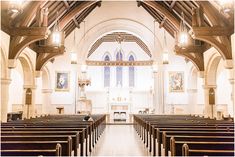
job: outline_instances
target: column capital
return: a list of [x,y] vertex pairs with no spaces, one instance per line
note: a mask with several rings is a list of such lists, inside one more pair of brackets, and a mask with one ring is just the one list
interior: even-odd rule
[[38,78],[42,76],[42,71],[37,71],[39,70],[35,71],[35,77]]
[[200,78],[204,78],[205,76],[205,72],[203,71],[198,71],[198,77]]
[[187,92],[190,93],[197,93],[197,89],[187,89]]
[[25,89],[29,88],[32,89],[36,89],[37,88],[36,85],[24,85],[23,88]]
[[215,85],[203,85],[203,88],[206,89],[212,88],[215,89],[218,87]]
[[42,93],[52,93],[53,91],[53,89],[42,89]]
[[8,68],[12,69],[16,67],[17,65],[17,60],[15,59],[8,59]]
[[235,79],[234,78],[230,78],[232,79],[229,79],[230,84],[233,84],[231,85],[235,84]]
[[12,80],[8,78],[1,78],[1,84],[10,84]]
[[233,67],[233,60],[231,59],[226,59],[224,62],[224,67],[227,69],[232,69]]

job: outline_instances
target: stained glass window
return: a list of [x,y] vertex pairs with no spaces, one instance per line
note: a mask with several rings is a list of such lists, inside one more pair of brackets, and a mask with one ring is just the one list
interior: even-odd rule
[[[122,74],[123,76],[122,71],[122,67],[121,66],[117,66],[116,69],[116,86],[120,86],[118,85],[122,86]],[[123,53],[122,55],[121,51],[122,50],[118,51],[118,53],[116,55],[116,61],[122,61],[123,57]]]
[[[135,81],[135,70],[134,66],[130,66],[129,69],[129,87],[134,87]],[[134,59],[133,55],[130,55],[129,60],[130,61],[134,61]]]
[[[110,67],[109,66],[105,66],[104,69],[104,87],[109,87],[110,85]],[[110,58],[107,54],[104,59],[104,61],[110,61]]]

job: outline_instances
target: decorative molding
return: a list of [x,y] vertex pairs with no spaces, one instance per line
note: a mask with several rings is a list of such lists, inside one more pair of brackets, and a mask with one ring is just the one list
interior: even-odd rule
[[211,88],[216,89],[218,87],[215,85],[203,85],[203,88],[206,89],[210,89]]
[[10,84],[12,80],[7,78],[1,78],[1,85],[6,84],[10,85],[8,84]]
[[190,93],[197,93],[197,89],[187,89],[187,92]]
[[42,89],[42,93],[52,93],[53,91],[53,89]]
[[95,61],[87,60],[86,63],[89,66],[152,66],[153,64],[153,60],[139,61]]
[[38,87],[35,85],[24,85],[23,87],[25,90],[29,88],[33,90],[34,90]]

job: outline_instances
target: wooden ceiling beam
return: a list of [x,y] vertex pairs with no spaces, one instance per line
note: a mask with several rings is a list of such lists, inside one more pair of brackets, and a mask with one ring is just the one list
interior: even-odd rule
[[15,36],[42,36],[46,34],[49,34],[47,27],[17,27],[15,28],[11,28],[10,31],[10,35]]
[[[200,21],[202,21],[203,16],[197,16],[197,14],[202,15],[204,9],[202,10],[199,8],[195,9],[194,9],[192,13],[192,18],[193,24],[192,22],[193,27],[192,32],[192,37],[195,39],[201,40],[210,44],[217,49],[219,53],[220,53],[224,60],[232,60],[232,48],[230,40],[230,36],[233,31],[234,31],[232,27],[228,25],[226,26],[222,25],[218,25],[220,24],[220,21],[216,22],[216,24],[217,26],[210,27],[206,27],[200,26]],[[230,65],[226,65],[227,68],[232,68],[232,66]],[[212,21],[216,19],[216,17],[213,18]],[[217,14],[213,15],[216,16],[216,15]]]
[[200,49],[198,49],[194,50],[190,48],[189,51],[187,47],[184,49],[181,48],[177,46],[176,45],[174,51],[176,54],[177,55],[184,57],[189,60],[194,64],[198,71],[204,72],[205,69],[204,64],[204,59],[203,54]]
[[219,13],[217,9],[215,8],[214,7],[210,2],[206,1],[196,1],[197,4],[203,8],[203,11],[208,18],[209,20],[213,25],[214,26],[226,26],[224,27],[231,25],[227,19]]
[[11,25],[14,26],[19,26],[26,27],[30,26],[31,22],[32,23],[35,16],[38,8],[41,7],[41,8],[48,2],[46,1],[34,1],[30,2],[30,5],[24,9],[23,13],[19,15],[12,21]]
[[[49,50],[46,46],[44,49],[44,53],[38,53],[36,60],[36,71],[41,71],[42,69],[46,64],[48,62],[52,59],[56,57],[57,56],[63,55],[65,51],[65,47],[64,46],[60,46],[62,47],[56,48],[54,46],[53,50],[50,48]],[[55,53],[51,53],[51,51],[52,51]],[[36,49],[35,51],[37,51]]]
[[80,26],[78,22],[74,16],[73,20],[75,25],[79,30],[80,28]]
[[157,11],[161,13],[165,16],[166,16],[167,20],[168,18],[170,22],[171,21],[176,28],[179,29],[180,27],[180,22],[171,12],[161,5],[155,2],[151,1],[146,1],[142,2],[149,6],[156,10]]
[[164,17],[159,26],[159,28],[162,28],[167,18],[165,17]]
[[193,27],[193,32],[195,36],[229,36],[233,34],[234,32],[234,28],[232,27],[229,28],[227,27],[213,26],[215,27]]
[[84,2],[72,9],[71,9],[69,13],[67,14],[60,20],[59,27],[61,30],[67,25],[69,21],[73,19],[73,17],[79,14],[84,10],[90,6],[96,3],[98,1],[86,1]]
[[67,1],[68,0],[63,0],[63,2],[65,5],[68,10],[70,7],[70,6]]
[[[162,28],[167,18],[166,17],[165,15],[159,26],[159,28]],[[171,10],[173,9],[176,3],[176,0],[173,0],[169,6]],[[167,6],[169,4],[164,1],[164,2]]]

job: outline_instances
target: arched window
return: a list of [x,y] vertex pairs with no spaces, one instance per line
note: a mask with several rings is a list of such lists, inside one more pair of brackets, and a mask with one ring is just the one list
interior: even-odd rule
[[[109,87],[110,85],[110,67],[109,66],[105,66],[104,69],[104,87]],[[107,54],[104,59],[104,61],[110,61],[110,58]]]
[[[135,81],[135,70],[134,66],[129,66],[129,87],[134,87]],[[130,61],[134,61],[134,56],[132,55],[130,55],[128,60]]]
[[[116,86],[120,85],[121,87],[122,85],[122,67],[118,66],[116,68]],[[123,57],[122,52],[121,54],[121,50],[120,49],[116,55],[116,61],[122,61]]]

